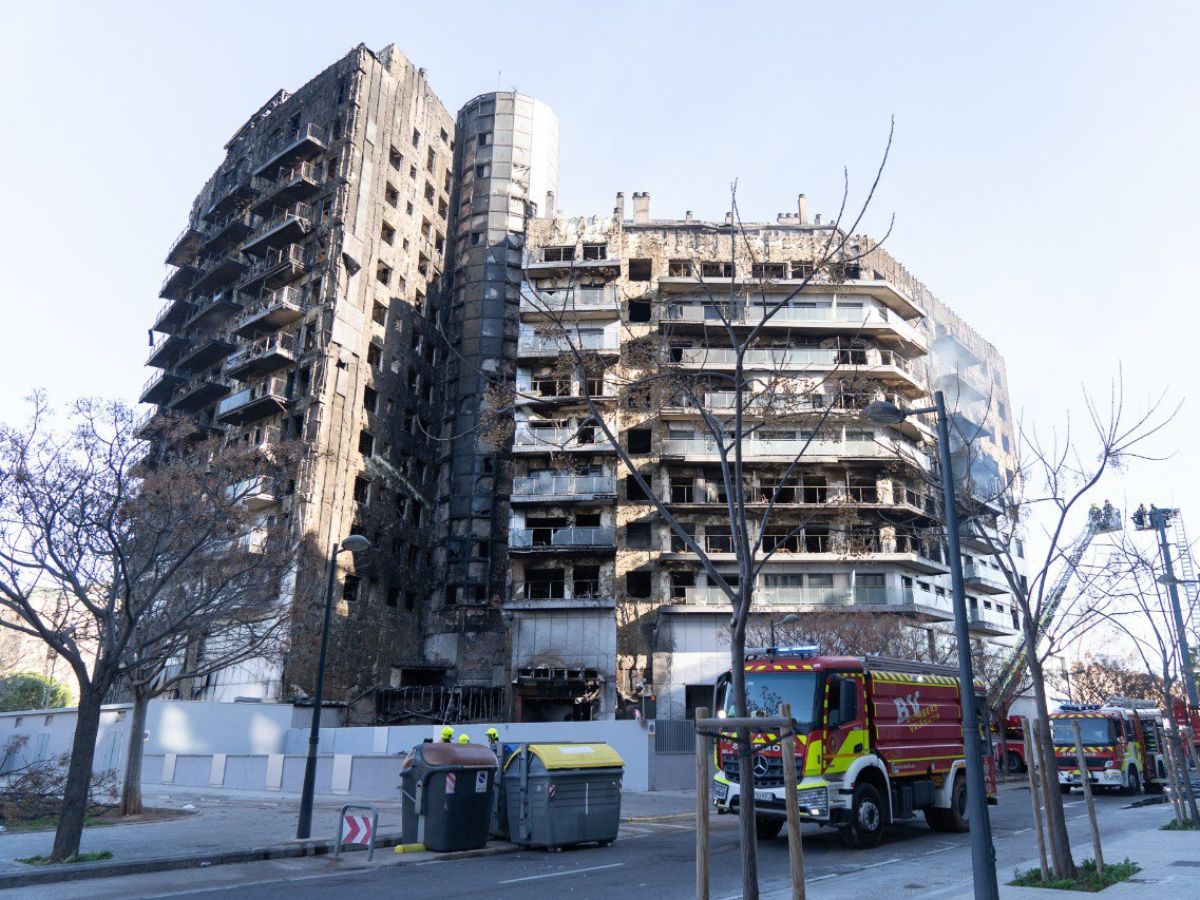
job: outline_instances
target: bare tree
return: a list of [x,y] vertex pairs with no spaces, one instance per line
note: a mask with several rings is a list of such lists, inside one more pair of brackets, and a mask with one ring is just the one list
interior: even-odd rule
[[[1119,601],[1103,616],[1110,632],[1132,647],[1143,668],[1136,682],[1123,671],[1120,686],[1129,687],[1131,682],[1141,688],[1146,699],[1154,699],[1163,711],[1172,759],[1184,760],[1185,739],[1175,716],[1176,702],[1186,700],[1178,651],[1179,639],[1169,598],[1157,578],[1162,572],[1156,548],[1146,552],[1127,535],[1116,546],[1101,570],[1101,577],[1092,593]],[[1173,799],[1180,822],[1200,826],[1200,812],[1186,769],[1181,772],[1170,764],[1173,784]]]
[[[1062,432],[1055,430],[1047,441],[1034,430],[1021,428],[1018,436],[1017,471],[993,493],[967,488],[959,500],[970,507],[969,527],[975,539],[983,542],[999,564],[1020,617],[1023,652],[1040,728],[1040,758],[1054,759],[1044,665],[1049,652],[1101,622],[1104,611],[1089,604],[1063,609],[1064,574],[1077,574],[1079,542],[1071,538],[1071,529],[1078,527],[1083,507],[1107,473],[1135,460],[1151,460],[1144,447],[1173,419],[1176,409],[1164,409],[1161,399],[1133,415],[1127,410],[1120,377],[1111,386],[1106,408],[1084,392],[1085,426],[1078,435],[1067,417]],[[1056,878],[1074,877],[1075,869],[1060,796],[1044,779],[1043,788],[1052,872]],[[1112,530],[1105,518],[1120,514],[1093,501],[1087,513],[1086,528],[1099,523],[1098,531]],[[1027,531],[1033,526],[1041,530],[1029,547],[1044,543],[1045,550],[1037,556],[1026,552]]]
[[28,424],[0,429],[0,605],[10,613],[2,625],[42,640],[71,667],[79,686],[78,712],[62,806],[51,858],[60,862],[79,850],[102,702],[121,678],[148,685],[190,643],[202,639],[201,628],[212,627],[228,636],[234,629],[265,621],[274,592],[275,563],[265,561],[284,550],[282,529],[257,521],[248,499],[270,475],[274,457],[256,447],[227,447],[189,432],[162,443],[169,451],[150,451],[136,435],[132,410],[119,403],[81,401],[73,406],[64,427],[58,427],[43,395],[35,395]]

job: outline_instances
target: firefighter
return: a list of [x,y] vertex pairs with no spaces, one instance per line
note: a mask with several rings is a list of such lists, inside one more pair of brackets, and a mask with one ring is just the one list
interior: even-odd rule
[[490,748],[494,751],[498,751],[499,741],[499,735],[498,730],[493,727],[486,730],[486,734],[487,742]]
[[442,728],[440,742],[445,743],[451,743],[454,732],[453,727],[447,725]]
[[469,735],[465,733],[461,733],[458,737],[458,743],[461,745],[469,744],[470,740]]

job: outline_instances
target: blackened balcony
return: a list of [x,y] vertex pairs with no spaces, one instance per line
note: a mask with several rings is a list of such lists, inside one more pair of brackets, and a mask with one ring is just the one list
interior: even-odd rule
[[157,315],[152,330],[164,333],[171,333],[181,328],[195,310],[194,306],[186,300],[169,300],[160,309]]
[[285,207],[300,201],[309,199],[319,191],[322,183],[322,172],[320,167],[310,162],[302,162],[282,172],[274,179],[260,179],[261,193],[260,198],[251,209],[254,213],[261,216],[268,216],[274,207]]
[[518,477],[514,479],[511,497],[511,502],[548,503],[583,502],[614,498],[616,493],[616,480],[614,476],[594,475],[553,475],[543,476]]
[[175,363],[190,343],[189,339],[181,335],[168,334],[155,337],[145,364],[152,367],[165,368]]
[[164,278],[160,288],[159,296],[165,299],[183,299],[193,284],[193,280],[196,275],[196,270],[189,266],[181,266],[168,271]]
[[254,174],[258,176],[268,175],[285,166],[290,166],[298,161],[312,158],[322,153],[327,147],[328,135],[323,127],[310,123],[289,134],[283,135],[267,149],[267,160],[255,170]]
[[225,371],[233,377],[243,381],[252,376],[265,374],[295,362],[295,339],[292,335],[274,334],[243,347],[228,357],[225,363]]
[[214,200],[203,215],[204,221],[213,222],[228,214],[256,194],[251,173],[245,168],[224,174],[214,192]]
[[224,424],[243,425],[275,414],[283,410],[287,403],[284,379],[272,377],[227,397],[220,402],[217,411],[217,421]]
[[211,255],[234,247],[241,243],[252,230],[254,223],[254,216],[249,212],[231,214],[215,226],[205,239],[201,249],[205,255]]
[[193,260],[203,240],[203,233],[199,230],[190,226],[185,227],[173,243],[165,260],[166,264],[173,266],[185,266]]
[[229,288],[217,292],[208,297],[196,298],[194,305],[194,311],[185,324],[188,329],[199,327],[210,329],[223,323],[243,308],[243,301],[235,289]]
[[143,403],[163,404],[168,402],[176,388],[185,381],[185,377],[179,374],[168,372],[157,372],[146,381],[139,397],[139,401]]
[[260,300],[248,306],[233,328],[235,335],[247,337],[277,329],[298,320],[303,315],[304,297],[302,292],[292,287],[283,287],[265,294]]
[[248,260],[238,251],[228,251],[205,261],[192,287],[197,291],[208,291],[225,286],[236,280],[245,273],[249,266]]
[[206,372],[189,379],[176,393],[170,405],[172,410],[180,412],[196,412],[230,393],[231,385],[223,378]]
[[305,248],[298,244],[290,244],[284,247],[271,249],[253,264],[239,286],[241,290],[252,295],[260,290],[273,290],[291,283],[308,271],[309,265]]
[[203,369],[210,368],[225,358],[234,348],[233,344],[220,335],[213,335],[205,338],[196,339],[191,350],[178,360],[178,368],[191,372],[197,372]]
[[514,529],[510,531],[509,551],[544,552],[566,550],[592,550],[599,551],[615,549],[615,531],[612,527],[592,526],[537,527],[526,529]]
[[243,250],[253,255],[261,255],[273,248],[278,248],[297,241],[309,232],[312,226],[312,209],[306,204],[298,203],[285,208],[278,209],[257,227],[250,239],[243,246]]

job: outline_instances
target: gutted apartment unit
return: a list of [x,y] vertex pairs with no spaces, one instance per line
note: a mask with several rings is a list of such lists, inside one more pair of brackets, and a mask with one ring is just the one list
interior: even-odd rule
[[140,398],[153,405],[141,433],[152,440],[168,414],[187,415],[202,433],[219,434],[227,442],[299,442],[304,457],[289,480],[264,485],[259,503],[264,517],[284,517],[309,550],[309,566],[281,590],[280,604],[293,604],[297,626],[286,665],[257,663],[223,671],[197,695],[209,699],[289,696],[310,690],[314,671],[313,609],[321,603],[322,564],[333,544],[352,531],[368,536],[373,549],[354,558],[343,554],[338,574],[335,643],[330,672],[335,691],[358,696],[386,711],[389,689],[420,678],[425,668],[420,638],[430,576],[437,454],[430,436],[438,434],[442,398],[439,357],[433,335],[448,232],[454,123],[419,71],[393,46],[376,53],[360,46],[292,94],[281,90],[249,118],[225,146],[225,159],[195,199],[186,227],[170,250],[148,365],[156,369]]
[[[866,255],[796,293],[831,231],[800,212],[760,226],[649,218],[649,195],[635,193],[629,220],[620,194],[612,217],[537,219],[529,224],[516,351],[516,414],[508,546],[513,580],[508,597],[513,671],[545,673],[542,683],[514,684],[514,711],[533,718],[606,717],[645,696],[656,696],[659,716],[678,716],[708,701],[712,681],[728,665],[728,602],[686,542],[668,528],[607,437],[611,432],[645,481],[731,584],[738,578],[719,449],[701,416],[716,416],[732,428],[734,355],[728,335],[762,329],[746,358],[748,437],[743,443],[750,528],[772,558],[758,579],[755,604],[764,616],[830,608],[852,614],[889,614],[908,625],[944,634],[952,619],[948,571],[938,507],[933,423],[919,416],[891,428],[866,422],[862,408],[880,398],[907,407],[927,404],[930,379],[949,371],[930,351],[944,333],[983,345],[960,321],[936,318],[946,310],[867,238],[852,238],[850,256]],[[1010,634],[1014,622],[988,560],[981,556],[967,566],[973,632],[980,638]],[[992,350],[981,363],[997,376],[998,434],[1008,434],[999,359]],[[645,384],[647,351],[673,394],[629,391]],[[569,346],[583,349],[589,366],[580,372]],[[778,398],[785,385],[800,385],[782,408]],[[786,307],[764,314],[790,294]]]

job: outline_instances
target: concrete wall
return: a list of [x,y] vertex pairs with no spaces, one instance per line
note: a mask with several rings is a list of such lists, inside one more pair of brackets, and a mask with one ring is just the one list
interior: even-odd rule
[[[286,704],[237,704],[154,700],[148,713],[143,782],[155,786],[220,787],[239,790],[300,792],[308,737],[308,728],[292,727],[293,707]],[[318,793],[370,798],[398,798],[400,758],[417,743],[439,737],[440,725],[420,726],[321,728],[316,784]],[[690,754],[655,754],[654,736],[642,722],[611,721],[532,723],[481,723],[458,727],[456,733],[466,733],[476,742],[484,742],[487,728],[496,727],[503,742],[605,742],[614,748],[625,762],[624,788],[633,791],[686,787],[693,776]],[[24,753],[10,762],[12,766],[69,752],[76,716],[74,708],[0,714],[0,748],[15,733],[30,737]],[[114,705],[104,709],[94,762],[99,769],[124,766],[130,711],[128,705]]]

